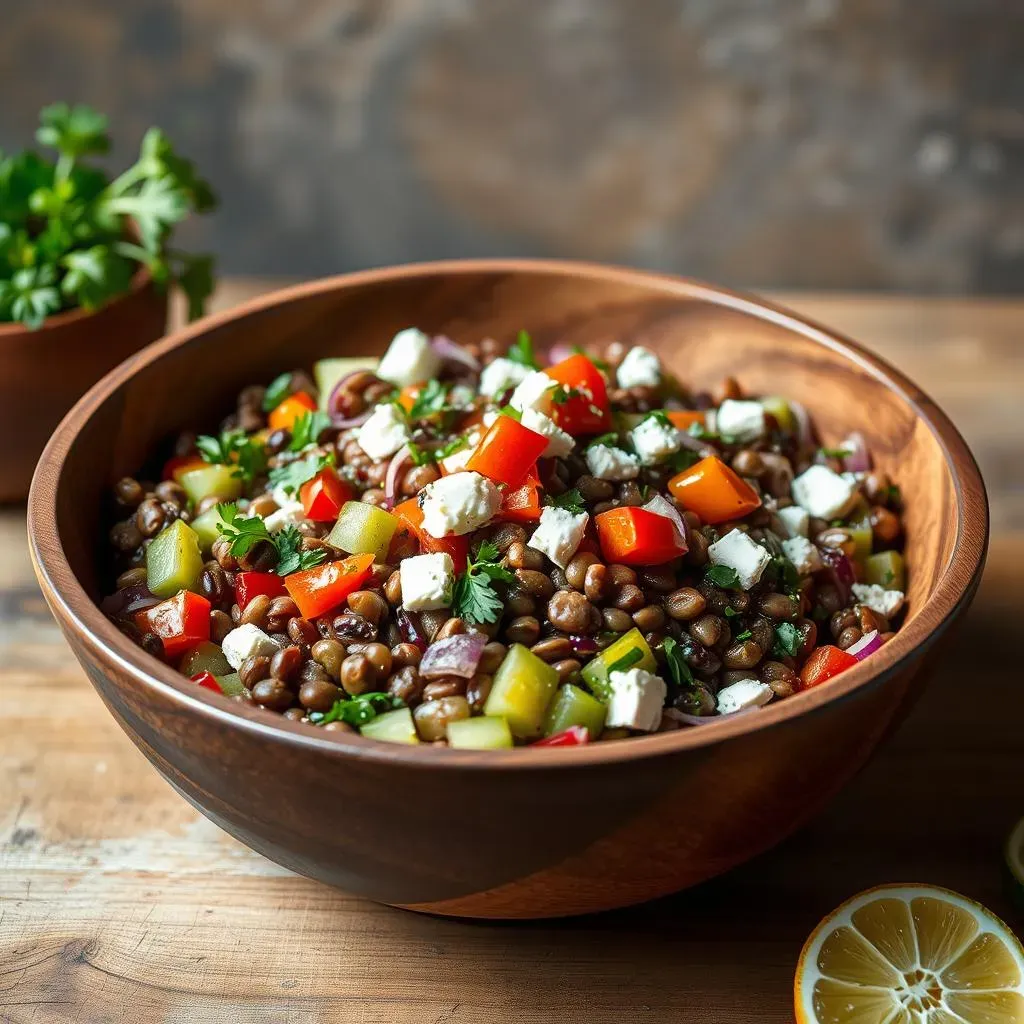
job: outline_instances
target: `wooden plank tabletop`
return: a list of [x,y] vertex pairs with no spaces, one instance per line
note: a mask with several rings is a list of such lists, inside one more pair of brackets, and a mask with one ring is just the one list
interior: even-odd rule
[[[980,459],[992,500],[994,532],[989,564],[977,601],[929,689],[899,733],[822,817],[770,854],[696,890],[631,910],[571,921],[507,925],[440,920],[380,907],[291,874],[256,855],[206,821],[163,782],[106,714],[52,622],[31,576],[21,509],[0,511],[0,1020],[7,1023],[309,1024],[356,1021],[362,1024],[501,1024],[505,1022],[780,1022],[792,1020],[790,986],[802,940],[820,917],[861,888],[888,881],[921,881],[950,886],[983,901],[1022,932],[1024,925],[1000,892],[1000,844],[1013,821],[1024,813],[1024,775],[1020,767],[1024,695],[1020,667],[1020,579],[1024,569],[1024,471],[1018,423],[1024,400],[1024,351],[1019,342],[1024,302],[934,300],[821,294],[782,296],[786,303],[867,343],[916,379],[953,416]],[[239,282],[224,288],[217,303],[229,305],[266,284]]]

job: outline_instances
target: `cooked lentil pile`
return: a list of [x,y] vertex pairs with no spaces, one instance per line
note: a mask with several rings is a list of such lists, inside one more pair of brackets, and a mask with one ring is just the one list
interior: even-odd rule
[[525,744],[570,745],[693,726],[760,707],[822,683],[869,655],[890,638],[906,598],[899,491],[871,462],[860,434],[827,449],[817,443],[806,409],[779,396],[744,396],[735,380],[725,380],[718,395],[689,392],[647,348],[611,344],[599,355],[556,345],[543,368],[525,331],[508,347],[490,340],[463,345],[410,328],[396,335],[382,360],[330,359],[243,390],[217,435],[181,435],[157,482],[123,478],[113,489],[118,518],[109,535],[120,575],[103,611],[142,648],[208,689],[324,731],[353,731],[381,740],[483,749]]

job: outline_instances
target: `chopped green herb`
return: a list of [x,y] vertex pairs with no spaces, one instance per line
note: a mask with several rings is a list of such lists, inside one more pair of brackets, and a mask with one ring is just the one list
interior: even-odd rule
[[801,576],[793,562],[784,555],[775,555],[772,560],[772,567],[777,575],[777,579],[787,594],[792,597],[799,591]]
[[733,638],[735,642],[743,642],[752,638],[753,636],[752,632],[748,629],[740,633]]
[[318,410],[313,410],[301,414],[295,421],[292,427],[292,437],[288,447],[290,451],[299,451],[311,444],[315,444],[321,433],[331,426],[331,419],[327,414]]
[[846,448],[829,448],[823,447],[818,450],[820,455],[826,458],[838,459],[842,460],[851,454]]
[[727,606],[724,610],[724,614],[726,618],[733,618],[739,616],[740,614],[738,611],[730,606]]
[[417,420],[442,413],[446,408],[448,393],[448,388],[435,379],[431,379],[418,393],[408,414],[410,419]]
[[647,420],[653,419],[661,425],[674,430],[674,426],[668,416],[666,411],[660,409],[651,411],[641,422],[641,424]]
[[529,333],[524,330],[519,330],[516,341],[509,349],[506,357],[511,361],[535,370],[539,369],[539,365],[536,359],[533,342]]
[[581,392],[575,388],[567,388],[560,384],[551,390],[551,400],[556,405],[561,405],[565,404],[573,398],[581,396]]
[[644,657],[644,652],[638,647],[631,647],[624,655],[608,666],[607,670],[609,675],[614,672],[624,672]]
[[415,466],[421,466],[431,464],[436,461],[439,453],[421,448],[413,442],[409,441],[406,446],[408,450],[411,460]]
[[279,561],[275,571],[279,576],[285,576],[295,572],[312,568],[324,562],[328,551],[324,548],[315,548],[311,550],[302,550],[303,536],[294,525],[285,528],[270,537],[278,551]]
[[702,457],[697,453],[684,448],[670,455],[666,461],[668,466],[676,473],[684,471],[699,462]]
[[719,564],[715,564],[708,567],[705,574],[705,579],[719,588],[728,589],[742,589],[739,585],[739,578],[737,572],[732,568],[728,566]]
[[308,717],[312,724],[325,725],[331,722],[340,721],[356,727],[364,726],[379,715],[405,706],[404,701],[387,693],[381,692],[369,692],[343,700],[339,700],[326,712],[311,712]]
[[[469,443],[466,435],[460,435],[447,444],[435,450],[433,454],[434,459],[438,461],[458,452],[468,447]],[[414,447],[410,441],[410,450]]]
[[501,554],[496,545],[487,540],[479,546],[475,559],[470,561],[465,572],[456,579],[453,594],[452,611],[470,623],[479,624],[496,622],[503,609],[503,602],[492,586],[496,582],[511,583],[514,579],[513,573],[500,564]]
[[263,401],[263,411],[268,413],[272,411],[292,393],[292,372],[285,372],[276,377],[267,387]]
[[774,657],[795,657],[801,650],[803,643],[803,635],[793,623],[784,622],[775,627],[775,638],[771,652]]
[[585,450],[588,449],[601,446],[614,448],[619,446],[619,436],[617,432],[610,432],[598,436],[592,439],[587,445]]
[[687,428],[687,432],[690,436],[702,440],[716,440],[720,437],[717,433],[707,430],[706,426],[699,422],[694,422]]
[[507,416],[513,419],[517,422],[521,422],[522,416],[522,411],[510,405],[505,405],[499,409],[499,415]]
[[271,541],[271,537],[262,518],[258,516],[247,517],[239,514],[237,504],[233,503],[222,503],[217,505],[217,511],[220,520],[217,524],[218,531],[230,541],[230,554],[236,557],[244,557],[260,542]]
[[294,460],[282,466],[272,468],[269,473],[269,482],[273,488],[280,488],[287,494],[296,494],[303,484],[314,478],[323,468],[334,463],[333,454],[310,454],[303,458]]
[[695,680],[689,665],[684,658],[682,646],[672,637],[666,637],[662,645],[662,649],[665,655],[668,669],[674,683],[683,689],[692,689],[695,685]]
[[578,488],[574,488],[558,496],[547,496],[545,499],[545,504],[552,507],[566,510],[578,515],[586,511],[585,502]]
[[259,441],[249,437],[244,431],[236,429],[222,432],[218,437],[203,434],[196,439],[196,446],[205,462],[216,464],[233,465],[232,475],[238,477],[251,484],[255,477],[266,469],[266,452],[264,447]]

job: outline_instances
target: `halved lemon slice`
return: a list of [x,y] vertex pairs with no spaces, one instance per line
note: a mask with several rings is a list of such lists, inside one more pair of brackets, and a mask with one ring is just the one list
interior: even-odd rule
[[1017,906],[1024,910],[1024,818],[1022,818],[1013,829],[1007,842],[1005,853],[1005,859],[1010,878],[1011,896]]
[[954,892],[936,887],[916,885],[890,885],[868,890],[847,901],[817,926],[801,952],[795,979],[795,1005],[797,1024],[1022,1024],[1024,1020],[1024,948],[1006,925],[982,906]]

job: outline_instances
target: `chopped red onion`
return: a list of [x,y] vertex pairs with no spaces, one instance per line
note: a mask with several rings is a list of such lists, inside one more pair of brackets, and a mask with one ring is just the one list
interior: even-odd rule
[[444,362],[457,364],[475,374],[480,372],[481,367],[477,359],[468,352],[460,345],[444,335],[438,335],[431,339],[430,344],[434,351]]
[[488,641],[484,634],[476,632],[457,634],[434,642],[425,651],[418,667],[419,675],[424,678],[435,678],[448,675],[454,675],[469,679],[476,673],[483,650]]
[[688,549],[688,536],[685,522],[674,503],[670,501],[661,494],[655,493],[642,508],[655,514],[660,515],[672,521],[675,526],[679,541],[683,549],[679,554],[685,554]]
[[814,431],[810,415],[805,406],[801,403],[790,399],[788,405],[796,420],[798,444],[801,451],[808,451],[815,447]]
[[401,474],[405,467],[411,460],[412,456],[408,444],[404,446],[393,456],[387,470],[384,489],[385,504],[388,509],[394,508],[398,499],[398,488]]
[[397,608],[396,613],[396,620],[401,634],[404,641],[412,644],[422,651],[426,650],[428,642],[417,615],[411,614],[402,608]]
[[336,382],[330,392],[325,405],[326,411],[331,418],[333,426],[342,429],[362,425],[371,415],[372,410],[368,410],[360,415],[352,417],[345,417],[338,408],[339,397],[347,382],[356,376],[368,372],[361,368],[344,375]]
[[826,568],[834,583],[839,591],[841,599],[844,605],[848,602],[852,586],[856,579],[854,569],[850,560],[842,550],[826,546],[819,546],[819,551]]
[[599,648],[599,644],[593,637],[578,635],[569,635],[568,639],[573,648],[574,653],[585,654],[593,654],[598,652]]
[[113,617],[125,617],[160,603],[162,599],[151,593],[146,584],[135,584],[118,590],[114,593],[103,598],[101,602],[101,610],[107,615]]
[[361,426],[369,419],[372,414],[372,410],[368,410],[357,416],[348,418],[336,417],[332,416],[331,419],[332,426],[340,430]]
[[869,655],[878,650],[883,644],[880,634],[877,630],[872,630],[867,633],[858,641],[847,649],[847,653],[852,655],[859,660],[863,660]]
[[855,473],[862,472],[871,472],[871,459],[864,436],[859,431],[851,433],[839,447],[849,452],[842,460],[844,470]]

